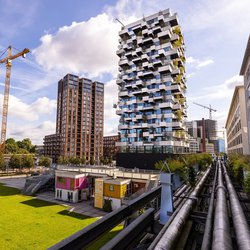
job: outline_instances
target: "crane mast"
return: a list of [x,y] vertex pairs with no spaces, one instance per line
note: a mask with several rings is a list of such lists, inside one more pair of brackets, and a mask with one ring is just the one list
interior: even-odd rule
[[10,45],[8,48],[8,55],[7,57],[0,60],[0,64],[5,63],[6,63],[6,73],[5,77],[4,94],[3,106],[2,117],[1,137],[1,142],[0,140],[1,146],[1,150],[4,154],[5,146],[5,144],[7,127],[8,107],[9,100],[10,84],[10,78],[11,72],[12,60],[17,58],[21,56],[24,57],[25,57],[26,53],[30,53],[29,49],[26,48],[22,51],[14,55],[12,55],[12,48]]

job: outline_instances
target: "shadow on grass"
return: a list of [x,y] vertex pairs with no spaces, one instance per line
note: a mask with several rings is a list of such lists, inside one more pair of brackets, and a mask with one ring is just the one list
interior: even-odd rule
[[82,220],[87,219],[91,218],[90,217],[80,214],[73,212],[71,212],[67,210],[63,210],[63,211],[58,212],[58,214],[66,216],[68,216],[78,219]]
[[28,200],[21,202],[20,203],[34,207],[41,207],[52,206],[57,205],[59,204],[52,203],[50,202],[37,199],[30,199],[32,200]]
[[4,185],[0,183],[0,196],[8,196],[20,194],[20,190],[19,190],[15,188],[4,186]]

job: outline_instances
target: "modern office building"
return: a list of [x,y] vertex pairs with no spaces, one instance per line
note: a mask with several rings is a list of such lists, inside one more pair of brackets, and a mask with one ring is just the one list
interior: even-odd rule
[[119,149],[116,145],[116,141],[117,143],[119,140],[119,135],[113,135],[111,136],[104,136],[103,139],[103,157],[106,158],[110,158],[110,156],[113,160],[116,159],[116,154],[117,154]]
[[121,152],[148,152],[171,153],[183,153],[187,151],[188,144],[188,140],[184,122],[186,115],[186,102],[185,93],[186,89],[184,44],[183,35],[177,18],[177,14],[173,14],[167,9],[125,26],[122,29],[119,33],[120,39],[117,54],[120,58],[119,65],[119,73],[117,81],[119,88],[119,97],[117,114],[120,118],[119,126],[120,140],[117,144],[120,148]]
[[244,87],[243,85],[241,86],[236,86],[234,92],[229,110],[227,119],[226,123],[227,139],[227,149],[228,153],[235,153],[242,154],[244,155],[249,154],[249,149],[247,123],[247,117],[245,93]]
[[241,68],[240,73],[244,78],[244,83],[246,107],[247,129],[248,129],[248,145],[250,145],[250,133],[249,135],[250,129],[250,36],[249,36],[245,52]]
[[[103,128],[104,106],[104,84],[99,82],[92,81],[88,79],[79,77],[68,73],[65,77],[58,82],[57,114],[56,125],[56,135],[60,135],[60,156],[67,157],[77,157],[81,158],[83,154],[88,162],[92,156],[96,162],[98,162],[103,153]],[[46,143],[46,136],[45,138],[45,145]]]

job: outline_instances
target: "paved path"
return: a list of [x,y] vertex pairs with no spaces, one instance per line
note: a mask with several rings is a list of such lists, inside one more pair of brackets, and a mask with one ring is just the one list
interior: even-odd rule
[[[107,213],[101,210],[94,208],[93,204],[93,200],[83,201],[82,201],[78,203],[69,203],[64,201],[56,200],[55,197],[55,193],[53,192],[45,192],[43,193],[39,193],[35,196],[39,199],[44,200],[55,203],[64,205],[68,207],[68,210],[85,215],[91,217],[101,217],[107,214]],[[14,176],[12,177],[0,177],[0,183],[2,183],[6,185],[7,186],[16,188],[22,190],[25,184],[26,178],[25,176],[20,176],[18,177]]]
[[24,187],[26,179],[26,176],[22,175],[18,176],[10,176],[0,177],[0,183],[2,183],[6,185],[7,186],[16,188],[21,190]]
[[63,201],[57,200],[56,201],[54,192],[47,192],[43,193],[40,193],[36,195],[37,198],[43,200],[60,204],[67,206],[69,210],[78,213],[91,217],[101,217],[107,214],[107,213],[101,210],[94,208],[93,204],[93,200],[83,201],[82,201],[78,203],[71,203]]

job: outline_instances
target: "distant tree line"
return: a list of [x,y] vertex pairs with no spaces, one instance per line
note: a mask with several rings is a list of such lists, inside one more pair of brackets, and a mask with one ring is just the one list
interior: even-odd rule
[[31,140],[28,138],[26,138],[21,141],[15,141],[15,139],[13,138],[8,138],[5,143],[5,153],[8,154],[29,154],[36,153],[36,146],[32,144]]
[[[89,160],[88,162],[83,154],[81,158],[77,157],[72,157],[74,156],[68,157],[64,157],[60,156],[57,161],[57,164],[73,164],[77,165],[82,164],[86,164],[95,165],[97,163],[92,155]],[[103,164],[111,164],[112,162],[112,157],[101,157],[100,159],[100,163]]]

